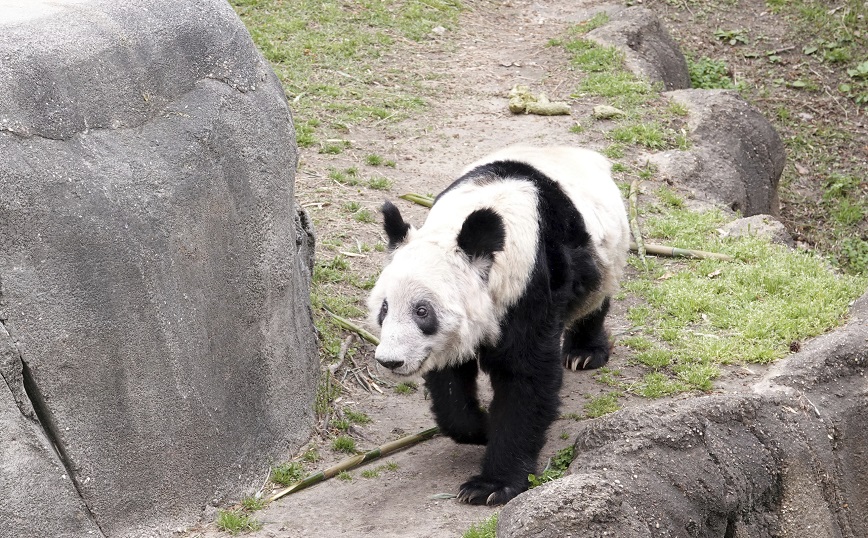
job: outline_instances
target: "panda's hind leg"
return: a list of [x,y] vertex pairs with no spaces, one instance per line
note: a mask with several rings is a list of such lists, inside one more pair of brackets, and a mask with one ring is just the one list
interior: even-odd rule
[[604,326],[604,321],[610,307],[610,299],[607,297],[599,308],[586,316],[575,321],[565,328],[562,347],[562,355],[565,368],[572,370],[583,370],[600,368],[608,362],[610,350],[609,338]]
[[481,408],[477,393],[478,363],[473,360],[457,366],[429,372],[424,375],[425,385],[430,394],[433,414],[442,433],[459,443],[485,445],[487,441],[488,418],[486,412]]

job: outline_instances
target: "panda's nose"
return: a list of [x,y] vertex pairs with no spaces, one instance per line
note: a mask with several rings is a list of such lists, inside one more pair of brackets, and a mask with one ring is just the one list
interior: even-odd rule
[[401,366],[404,364],[404,360],[399,360],[383,359],[377,358],[377,362],[383,366],[392,370]]

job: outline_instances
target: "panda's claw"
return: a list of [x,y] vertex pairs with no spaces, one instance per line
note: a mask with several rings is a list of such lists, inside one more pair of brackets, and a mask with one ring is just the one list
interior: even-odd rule
[[573,371],[593,369],[599,368],[603,366],[608,362],[609,356],[608,349],[603,350],[595,349],[589,349],[575,354],[565,355],[564,363],[566,368]]
[[461,486],[457,498],[461,502],[476,505],[487,505],[491,506],[504,504],[523,491],[523,489],[516,487],[502,484],[496,481],[486,480],[479,476],[472,478]]

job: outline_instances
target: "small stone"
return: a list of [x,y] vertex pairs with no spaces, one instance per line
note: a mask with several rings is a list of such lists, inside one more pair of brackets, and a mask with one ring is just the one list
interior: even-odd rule
[[612,119],[617,119],[626,117],[626,113],[618,108],[608,105],[598,105],[593,108],[593,112],[592,114],[594,118],[599,120]]

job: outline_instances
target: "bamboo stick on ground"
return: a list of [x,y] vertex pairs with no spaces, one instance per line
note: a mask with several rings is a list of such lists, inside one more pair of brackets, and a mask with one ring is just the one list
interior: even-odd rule
[[[646,253],[661,256],[694,258],[701,259],[716,259],[724,261],[733,261],[732,257],[726,254],[696,250],[684,249],[665,245],[651,244],[645,244]],[[638,246],[635,242],[631,242],[630,249],[634,251],[638,251]]]
[[332,316],[336,323],[340,326],[346,329],[354,332],[364,339],[375,345],[379,345],[379,339],[372,334],[351,321],[336,314],[328,310],[325,311]]
[[298,491],[333,477],[341,472],[350,470],[370,461],[377,459],[399,450],[429,439],[440,432],[438,427],[433,427],[418,433],[397,439],[365,453],[350,457],[322,471],[317,472],[291,485],[276,492],[266,499],[267,504],[282,497]]
[[644,267],[647,272],[646,250],[638,220],[638,195],[640,179],[636,179],[630,184],[628,199],[628,210],[630,226],[637,248],[637,253]]
[[406,193],[408,194],[401,195],[400,198],[429,208],[433,206],[434,199],[428,196],[415,193]]

